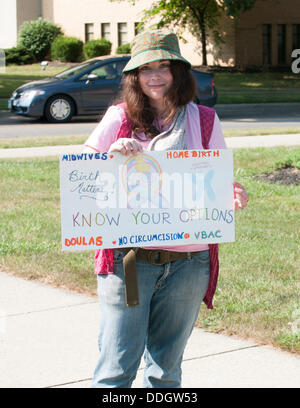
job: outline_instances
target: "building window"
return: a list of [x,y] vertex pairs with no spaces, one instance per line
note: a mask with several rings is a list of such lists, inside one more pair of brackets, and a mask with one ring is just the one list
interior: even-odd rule
[[101,37],[106,39],[109,40],[110,40],[110,23],[101,23]]
[[[143,31],[144,29],[144,23],[135,22],[134,25],[135,35],[136,35]],[[140,24],[140,27],[137,26]]]
[[262,32],[263,38],[263,65],[271,65],[272,61],[272,25],[270,24],[263,24],[263,28]]
[[296,49],[300,49],[300,24],[293,24],[292,27],[292,46],[293,50]]
[[277,35],[278,55],[278,64],[285,64],[286,62],[286,25],[284,24],[278,24],[277,29]]
[[128,43],[127,28],[127,23],[118,23],[118,46]]
[[86,23],[85,26],[85,42],[89,41],[94,39],[94,24],[92,23]]

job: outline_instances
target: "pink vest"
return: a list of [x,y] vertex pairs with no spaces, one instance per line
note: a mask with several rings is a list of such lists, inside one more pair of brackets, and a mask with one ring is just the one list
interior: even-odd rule
[[[209,244],[210,260],[210,279],[207,291],[203,300],[209,309],[213,309],[212,300],[216,289],[218,278],[219,269],[218,248],[218,244]],[[200,117],[200,121],[203,149],[209,149],[209,143],[214,123],[215,111],[212,109],[204,106],[198,105]],[[109,274],[113,273],[113,249],[97,249],[95,255],[95,274]],[[132,123],[125,113],[116,139],[121,138],[130,138],[132,133]],[[125,104],[123,103],[119,105],[125,110]]]

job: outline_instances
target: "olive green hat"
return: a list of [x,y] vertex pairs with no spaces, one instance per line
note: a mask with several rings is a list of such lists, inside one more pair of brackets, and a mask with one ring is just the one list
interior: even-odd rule
[[161,29],[159,30],[145,31],[134,38],[131,44],[131,52],[132,50],[131,58],[123,70],[124,73],[135,69],[142,65],[160,60],[177,60],[182,61],[190,67],[192,66],[186,59],[181,56],[178,41],[176,34]]

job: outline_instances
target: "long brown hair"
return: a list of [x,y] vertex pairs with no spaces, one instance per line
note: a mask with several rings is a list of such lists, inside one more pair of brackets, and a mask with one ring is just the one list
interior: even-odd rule
[[[133,130],[139,132],[143,132],[149,137],[153,137],[160,133],[160,132],[153,124],[155,117],[155,111],[150,105],[148,97],[143,93],[139,84],[138,75],[138,69],[137,69],[124,73],[123,82],[123,89],[122,98],[126,105],[126,112],[133,124]],[[184,62],[178,61],[170,61],[170,67],[173,79],[173,82],[171,88],[165,96],[165,103],[166,109],[169,114],[162,124],[164,125],[171,122],[176,112],[177,108],[185,105],[195,98],[197,86],[196,81],[189,67]]]

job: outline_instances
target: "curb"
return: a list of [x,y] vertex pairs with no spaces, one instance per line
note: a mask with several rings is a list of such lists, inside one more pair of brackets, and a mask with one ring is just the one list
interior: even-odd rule
[[236,118],[263,117],[291,117],[296,116],[298,119],[300,115],[300,103],[256,103],[252,104],[216,104],[214,108],[221,119],[228,118]]

